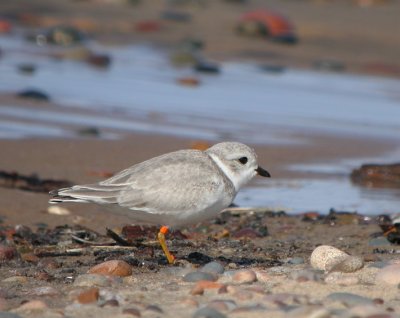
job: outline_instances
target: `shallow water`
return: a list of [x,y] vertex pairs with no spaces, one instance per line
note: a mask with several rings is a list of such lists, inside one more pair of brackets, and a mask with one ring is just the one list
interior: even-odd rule
[[[11,104],[0,105],[0,138],[20,138],[29,136],[50,137],[72,137],[79,127],[97,127],[101,131],[105,130],[104,138],[115,138],[126,132],[155,133],[182,136],[198,139],[223,140],[229,139],[262,144],[293,144],[306,143],[307,139],[297,136],[297,132],[322,133],[369,138],[395,139],[400,137],[400,80],[352,75],[320,73],[306,71],[286,70],[281,73],[268,73],[257,65],[232,62],[221,64],[221,73],[216,75],[199,74],[189,68],[177,68],[171,65],[166,52],[147,46],[104,47],[92,42],[91,47],[112,57],[112,65],[107,69],[99,69],[78,61],[58,60],[45,55],[47,49],[39,48],[17,37],[0,37],[0,46],[4,52],[0,62],[0,92],[11,93],[29,88],[39,89],[47,93],[58,107],[48,108],[17,107]],[[366,213],[399,212],[400,191],[390,190],[365,189],[352,186],[347,177],[351,170],[367,158],[361,158],[356,162],[327,163],[288,167],[293,169],[326,174],[327,178],[323,180],[274,180],[247,188],[238,195],[236,202],[242,205],[255,205],[287,210],[294,213],[315,210],[326,213],[330,208],[352,210]],[[198,78],[202,84],[196,87],[179,86],[177,79],[190,76]],[[37,71],[30,76],[17,71],[17,65],[29,62],[37,66]],[[394,162],[400,156],[393,155]]]
[[347,176],[342,178],[309,180],[272,180],[268,182],[259,183],[257,187],[247,188],[238,193],[235,203],[241,206],[249,206],[268,207],[275,210],[281,210],[291,213],[298,213],[310,211],[316,211],[322,213],[328,213],[331,208],[337,211],[360,212],[358,213],[373,215],[387,213],[400,213],[400,189],[372,189],[359,187],[352,184]]

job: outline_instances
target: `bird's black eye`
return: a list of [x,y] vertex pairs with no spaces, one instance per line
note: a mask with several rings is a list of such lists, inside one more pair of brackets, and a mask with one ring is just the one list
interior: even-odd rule
[[238,159],[240,163],[244,165],[245,164],[248,162],[248,158],[246,157],[242,157]]

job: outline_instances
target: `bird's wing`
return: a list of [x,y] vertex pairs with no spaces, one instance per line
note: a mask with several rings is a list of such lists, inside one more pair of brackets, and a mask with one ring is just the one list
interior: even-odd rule
[[153,159],[133,167],[131,173],[126,171],[122,172],[123,177],[114,179],[112,183],[118,184],[123,179],[126,183],[126,187],[120,193],[117,200],[119,205],[134,210],[139,210],[151,213],[178,213],[182,211],[201,211],[212,205],[220,199],[221,192],[224,191],[224,180],[215,166],[210,160],[208,156],[201,152],[197,151],[180,151]]
[[183,150],[150,159],[124,170],[112,177],[96,184],[84,185],[77,185],[71,188],[61,189],[51,201],[53,203],[64,201],[91,202],[102,204],[110,204],[115,203],[123,207],[133,210],[139,210],[151,213],[179,213],[179,211],[200,211],[216,203],[221,197],[221,193],[224,189],[224,178],[219,175],[219,171],[206,154],[202,152],[193,150]]

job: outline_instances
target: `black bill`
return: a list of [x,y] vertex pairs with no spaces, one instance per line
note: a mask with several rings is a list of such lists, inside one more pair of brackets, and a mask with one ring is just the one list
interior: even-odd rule
[[259,166],[258,167],[255,171],[259,174],[258,175],[265,177],[271,177],[270,173],[266,170]]

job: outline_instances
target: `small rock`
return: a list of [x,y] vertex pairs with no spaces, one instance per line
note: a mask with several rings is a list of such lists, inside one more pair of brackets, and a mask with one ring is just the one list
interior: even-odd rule
[[217,282],[207,281],[199,281],[195,284],[205,289],[219,289],[223,287],[225,285]]
[[336,301],[340,302],[349,307],[353,307],[357,305],[369,305],[373,304],[373,300],[369,298],[350,293],[343,292],[336,292],[338,293],[333,293],[327,296],[327,299],[331,301]]
[[203,295],[204,293],[204,288],[200,286],[196,285],[195,285],[190,292],[191,295]]
[[380,282],[392,285],[396,285],[400,284],[400,264],[393,264],[395,265],[390,265],[385,267],[378,271],[377,275],[376,276],[376,283]]
[[239,270],[232,276],[233,281],[239,284],[250,284],[258,280],[257,279],[255,272],[251,270]]
[[210,302],[207,306],[207,307],[212,308],[219,311],[230,311],[236,308],[237,306],[236,302],[233,300],[228,300],[224,299],[222,300],[214,300]]
[[111,260],[99,264],[89,269],[88,273],[91,274],[109,275],[123,277],[132,275],[132,269],[131,265],[130,265],[124,261],[118,260]]
[[3,261],[10,260],[17,256],[17,252],[15,248],[10,246],[0,245],[0,261]]
[[51,205],[53,206],[48,207],[47,211],[49,214],[65,216],[66,215],[70,215],[71,213],[67,208],[56,205]]
[[165,312],[158,306],[156,305],[149,305],[144,309],[147,311],[151,311],[156,313],[160,313],[161,314]]
[[266,307],[260,304],[253,304],[255,305],[242,306],[238,307],[234,309],[233,309],[231,313],[235,313],[233,314],[240,313],[247,313],[265,311],[266,309]]
[[304,263],[304,258],[300,257],[295,257],[288,259],[287,263],[295,265],[302,264]]
[[357,256],[349,256],[342,261],[334,265],[330,270],[331,272],[333,271],[337,271],[345,273],[351,273],[356,271],[360,269],[364,266],[364,262],[362,258]]
[[334,284],[347,286],[356,285],[360,282],[358,277],[357,277],[353,275],[346,274],[339,272],[333,272],[328,274],[325,278],[325,283],[330,284]]
[[187,274],[183,277],[183,281],[188,282],[207,281],[215,281],[219,278],[216,275],[209,273],[197,271],[198,272],[191,272]]
[[136,308],[127,308],[122,311],[123,314],[125,314],[137,317],[141,317],[141,315],[140,311]]
[[100,287],[107,287],[111,286],[113,282],[119,282],[118,279],[112,278],[109,276],[102,275],[96,274],[85,274],[77,276],[74,282],[74,286],[85,287],[99,286]]
[[27,90],[17,93],[17,95],[18,97],[26,99],[29,99],[41,101],[49,101],[50,99],[48,95],[38,90]]
[[224,268],[219,262],[213,261],[214,262],[210,262],[204,265],[200,270],[202,272],[214,274],[223,274],[224,272]]
[[213,308],[207,307],[203,307],[195,312],[193,316],[193,318],[226,318],[226,316],[217,310]]
[[82,304],[87,304],[98,301],[99,296],[99,289],[95,287],[94,287],[80,293],[77,298],[77,301]]
[[321,270],[328,271],[334,266],[342,261],[350,255],[332,246],[323,245],[317,247],[312,253],[310,258],[310,262],[313,268]]
[[176,81],[180,84],[184,86],[188,86],[193,87],[200,85],[200,80],[194,77],[182,77],[184,78],[180,78]]
[[119,304],[118,300],[114,299],[108,299],[110,300],[106,300],[103,304],[102,302],[101,307],[118,307],[119,305]]
[[20,311],[30,311],[47,309],[48,308],[47,304],[40,300],[31,300],[21,305],[17,310]]

